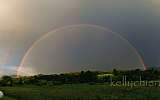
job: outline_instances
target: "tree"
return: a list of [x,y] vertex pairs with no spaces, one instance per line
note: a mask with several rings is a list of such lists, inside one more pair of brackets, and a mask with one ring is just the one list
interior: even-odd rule
[[113,73],[114,75],[118,75],[118,71],[115,69],[113,69]]
[[3,76],[1,82],[3,86],[12,86],[13,84],[13,82],[12,77],[8,76]]

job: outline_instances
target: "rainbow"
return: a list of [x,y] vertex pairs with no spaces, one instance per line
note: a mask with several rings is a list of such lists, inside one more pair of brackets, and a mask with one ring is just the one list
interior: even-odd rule
[[64,29],[75,27],[83,26],[90,27],[100,28],[104,30],[108,31],[117,36],[128,44],[129,46],[130,47],[134,50],[138,58],[142,64],[144,66],[141,66],[145,69],[143,70],[146,70],[146,67],[143,60],[141,56],[133,45],[125,38],[119,33],[117,32],[115,32],[108,28],[100,25],[90,24],[72,24],[74,25],[70,25],[59,27],[40,36],[37,40],[35,40],[31,46],[27,49],[23,57],[22,58],[17,70],[17,74],[16,72],[17,78],[19,73],[19,72],[24,63],[25,60],[27,56],[32,50],[36,44],[37,44],[42,40],[46,38],[50,35],[52,35],[50,34],[61,30]]

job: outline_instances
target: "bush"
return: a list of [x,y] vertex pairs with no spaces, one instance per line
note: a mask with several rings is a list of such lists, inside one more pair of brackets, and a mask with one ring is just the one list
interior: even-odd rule
[[90,82],[87,84],[91,85],[95,85],[97,83],[95,82]]
[[53,84],[56,85],[61,85],[64,84],[60,81],[54,81]]

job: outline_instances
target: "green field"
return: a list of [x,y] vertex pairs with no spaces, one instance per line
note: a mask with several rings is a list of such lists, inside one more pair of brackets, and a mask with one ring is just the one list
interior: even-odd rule
[[128,87],[112,87],[108,85],[104,84],[88,85],[90,84],[72,84],[74,85],[69,84],[71,85],[68,85],[52,86],[53,87],[45,86],[40,87],[36,86],[26,86],[8,87],[0,87],[0,91],[1,90],[6,94],[4,95],[8,97],[3,98],[3,100],[160,100],[160,88],[156,87],[136,87],[132,88]]

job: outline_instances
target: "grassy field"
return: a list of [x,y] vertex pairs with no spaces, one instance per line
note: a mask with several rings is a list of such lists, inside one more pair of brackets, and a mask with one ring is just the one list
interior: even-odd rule
[[5,96],[4,98],[3,96],[3,100],[16,100],[16,99]]
[[112,87],[108,85],[104,84],[88,85],[90,84],[74,84],[72,85],[68,85],[54,86],[50,87],[46,86],[41,87],[35,86],[26,86],[8,87],[0,87],[0,91],[1,90],[6,94],[4,95],[8,97],[3,98],[3,100],[160,100],[160,88],[158,87],[136,87],[132,88],[128,87]]

